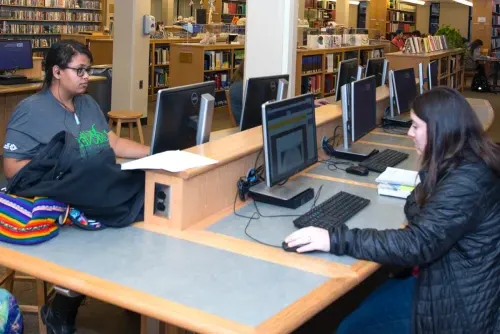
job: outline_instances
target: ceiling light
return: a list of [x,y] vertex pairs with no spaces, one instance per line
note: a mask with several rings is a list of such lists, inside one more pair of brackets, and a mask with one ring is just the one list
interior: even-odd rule
[[[350,4],[355,5],[359,5],[360,1],[356,0],[350,0],[349,3]],[[327,0],[330,2],[335,2],[338,0]]]
[[464,5],[466,5],[472,7],[473,7],[473,5],[472,1],[462,0],[455,0],[453,1]]
[[421,5],[425,5],[425,1],[419,0],[401,0],[401,2],[411,3]]

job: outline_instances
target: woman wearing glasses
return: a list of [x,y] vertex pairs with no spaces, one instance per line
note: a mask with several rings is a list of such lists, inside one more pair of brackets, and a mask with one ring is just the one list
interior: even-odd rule
[[[89,50],[82,44],[69,40],[64,40],[52,45],[45,59],[45,83],[42,91],[27,98],[19,103],[8,122],[4,150],[4,172],[6,177],[10,179],[23,167],[31,161],[55,135],[62,131],[68,132],[76,138],[80,149],[68,150],[71,160],[86,159],[99,153],[113,150],[116,156],[126,158],[140,158],[149,154],[149,147],[127,139],[119,138],[110,130],[102,111],[94,99],[85,93],[87,88],[91,71],[90,66],[93,59]],[[56,293],[50,304],[42,307],[42,317],[49,334],[66,334],[75,332],[75,321],[79,307],[85,297],[81,295],[69,297]]]
[[39,149],[49,142],[53,136],[62,131],[67,131],[74,135],[80,145],[82,157],[87,157],[106,149],[113,149],[116,156],[126,158],[140,158],[149,154],[149,147],[124,138],[118,138],[109,128],[105,118],[99,106],[93,98],[85,93],[87,88],[91,71],[90,66],[93,60],[92,53],[83,45],[73,40],[62,40],[51,47],[45,59],[45,83],[42,91],[20,102],[8,122],[4,150],[4,172],[7,178],[11,178],[36,155]]

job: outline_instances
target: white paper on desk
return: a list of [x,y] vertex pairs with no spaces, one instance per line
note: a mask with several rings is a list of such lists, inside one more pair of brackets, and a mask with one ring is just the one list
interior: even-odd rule
[[414,171],[396,168],[391,167],[387,167],[385,171],[375,180],[378,183],[394,184],[398,185],[415,186],[420,183],[420,179],[418,175],[418,172]]
[[141,169],[145,170],[150,169],[160,169],[172,172],[180,172],[192,168],[201,167],[217,163],[218,161],[189,152],[176,150],[178,151],[168,151],[156,154],[139,159],[124,163],[120,166],[122,170],[130,170]]

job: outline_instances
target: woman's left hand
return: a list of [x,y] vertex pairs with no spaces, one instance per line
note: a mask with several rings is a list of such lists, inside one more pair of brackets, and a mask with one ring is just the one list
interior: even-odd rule
[[288,245],[288,247],[302,246],[296,250],[299,253],[314,251],[330,252],[330,236],[328,231],[324,229],[315,227],[306,227],[295,232],[286,237],[285,241]]

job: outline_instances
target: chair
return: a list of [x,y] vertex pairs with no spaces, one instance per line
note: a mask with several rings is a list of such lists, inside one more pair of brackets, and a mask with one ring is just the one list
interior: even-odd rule
[[39,332],[41,334],[47,334],[46,328],[41,319],[41,315],[40,314],[42,306],[47,303],[47,301],[52,293],[54,292],[52,288],[48,290],[48,284],[45,282],[39,279],[24,275],[19,275],[14,271],[10,269],[6,269],[6,272],[0,276],[0,286],[4,286],[4,287],[9,293],[13,294],[14,281],[23,281],[34,282],[36,285],[36,297],[37,301],[36,305],[24,305],[18,304],[22,312],[31,313],[36,313],[38,318]]
[[227,89],[226,88],[225,93],[229,115],[230,120],[232,128],[237,126],[236,121],[232,112],[231,107],[231,103],[229,89]]
[[116,122],[116,134],[119,138],[121,134],[121,128],[122,124],[128,124],[129,130],[129,138],[133,141],[133,124],[135,123],[137,127],[139,135],[140,143],[144,145],[144,139],[140,120],[142,116],[142,112],[130,111],[121,110],[117,111],[112,111],[108,112],[109,124],[110,129],[112,129],[115,122]]

